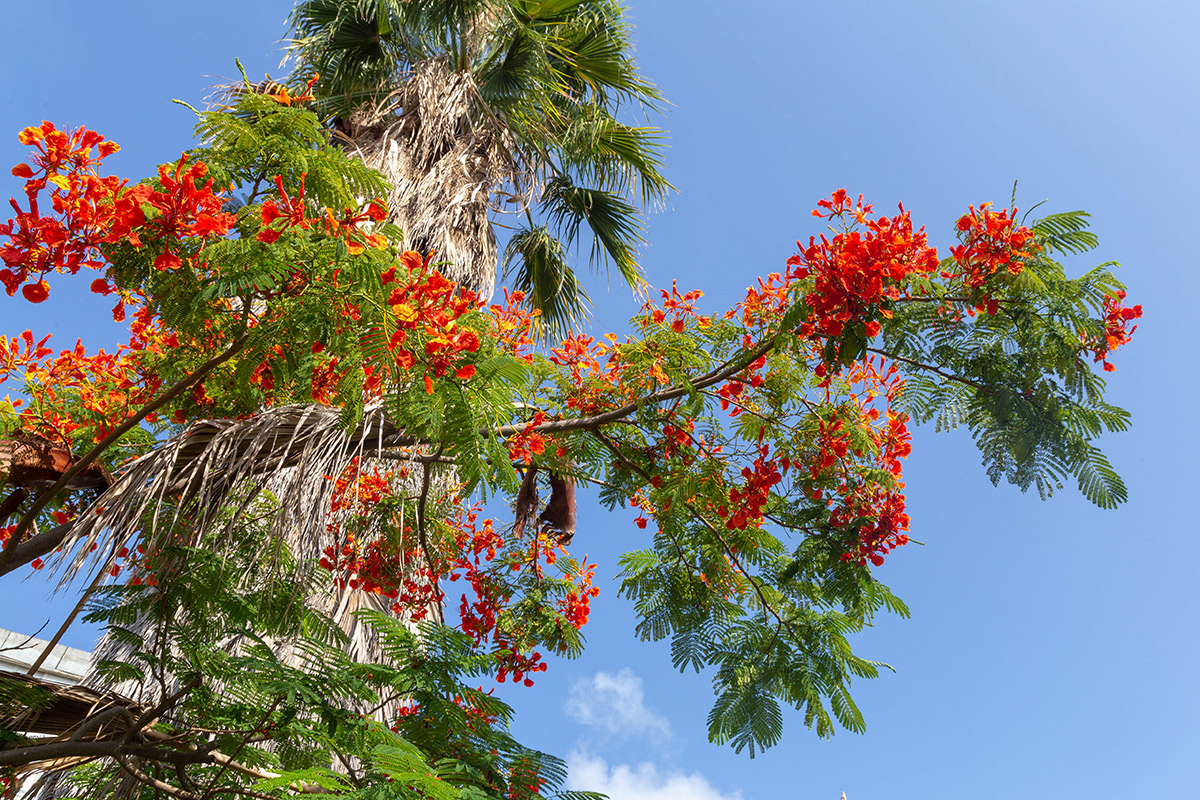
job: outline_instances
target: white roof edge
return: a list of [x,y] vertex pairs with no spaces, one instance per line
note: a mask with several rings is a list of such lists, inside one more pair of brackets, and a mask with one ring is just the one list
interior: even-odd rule
[[[86,673],[92,657],[91,652],[57,643],[38,670],[38,676],[75,683],[81,681]],[[0,669],[27,670],[49,645],[49,641],[4,629],[0,629]]]

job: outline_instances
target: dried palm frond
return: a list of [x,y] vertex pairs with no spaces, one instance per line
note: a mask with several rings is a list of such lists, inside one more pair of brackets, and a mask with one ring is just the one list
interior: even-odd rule
[[[315,562],[327,546],[341,546],[334,533],[337,520],[330,513],[336,478],[352,468],[370,469],[394,432],[378,403],[367,407],[362,423],[350,433],[342,427],[338,410],[323,406],[285,406],[269,409],[244,421],[212,420],[195,423],[180,436],[135,462],[82,516],[49,566],[62,569],[62,583],[70,581],[87,562],[91,551],[115,553],[140,536],[161,546],[192,547],[219,541],[250,512],[269,515],[267,540],[280,543],[299,562]],[[376,653],[370,634],[356,622],[355,612],[361,607],[379,608],[378,598],[348,589],[309,599],[317,610],[338,619],[351,639],[350,653],[370,657]],[[400,484],[395,489],[402,496],[415,492],[412,486]]]
[[[360,426],[348,434],[341,425],[338,409],[315,405],[274,407],[246,420],[208,420],[194,423],[182,435],[135,461],[81,518],[63,544],[64,580],[72,579],[94,547],[118,549],[143,532],[152,537],[160,530],[187,531],[184,539],[170,542],[177,546],[194,546],[215,527],[236,525],[239,513],[228,513],[231,504],[245,510],[261,491],[270,491],[279,502],[270,533],[287,541],[298,531],[323,530],[334,486],[328,476],[338,476],[354,458],[370,457],[372,448],[382,450],[384,438],[391,432],[378,405],[368,409]],[[320,543],[299,541],[298,559],[317,558]],[[65,554],[75,544],[83,544],[68,560]]]
[[[18,432],[13,437],[0,439],[0,483],[17,487],[51,486],[57,482],[73,463],[74,457],[66,446],[29,432]],[[76,476],[65,488],[69,490],[108,487],[112,482],[112,475],[99,463],[89,466]]]
[[[15,672],[0,670],[0,728],[30,736],[67,737],[92,741],[123,734],[142,712],[134,702],[111,691],[100,691],[79,685],[67,686],[48,680]],[[80,726],[90,718],[94,721],[81,732]],[[126,712],[104,713],[117,708],[124,708]],[[103,719],[96,718],[103,713]]]
[[[367,406],[361,424],[349,433],[341,423],[338,409],[321,406],[285,406],[266,410],[250,419],[196,422],[175,439],[132,464],[80,518],[53,567],[61,568],[64,582],[80,570],[94,546],[111,555],[140,537],[154,549],[179,553],[177,548],[203,546],[218,550],[247,518],[261,518],[267,539],[258,563],[278,562],[267,573],[279,576],[291,564],[313,563],[327,546],[340,547],[338,517],[330,512],[337,478],[357,470],[372,471],[388,439],[396,435],[378,403]],[[295,600],[342,629],[341,649],[352,662],[387,662],[377,631],[363,621],[360,609],[386,612],[391,601],[331,580],[313,584],[310,573],[297,566],[294,584]],[[98,665],[135,661],[139,642],[155,642],[157,621],[144,614],[122,626],[120,633],[106,633],[96,647],[85,683],[96,692],[116,693],[151,706],[164,694],[178,691],[181,681],[174,675],[116,681]],[[233,655],[265,640],[283,664],[302,666],[310,656],[288,638],[260,638],[235,632],[220,639],[215,646]],[[258,591],[261,576],[232,574],[235,590],[246,595]],[[363,711],[388,720],[401,700],[397,698]],[[410,480],[397,479],[394,489],[404,499],[418,492]],[[52,780],[44,786],[48,796],[58,796],[61,787]],[[441,621],[441,607],[435,604],[426,616]],[[161,569],[187,569],[187,563],[173,563]],[[102,561],[96,569],[105,570],[110,562]]]
[[[23,750],[22,762],[10,769],[21,797],[57,797],[70,788],[60,779],[68,770],[95,759],[99,755],[63,754],[74,746],[100,745],[133,744],[143,743],[147,735],[161,739],[164,735],[145,729],[171,712],[158,713],[150,706],[138,703],[114,691],[95,689],[80,685],[67,686],[37,677],[0,670],[0,728],[9,734],[0,751]],[[119,772],[110,777],[107,797],[135,797],[136,785],[122,779]],[[25,784],[36,778],[31,788]]]

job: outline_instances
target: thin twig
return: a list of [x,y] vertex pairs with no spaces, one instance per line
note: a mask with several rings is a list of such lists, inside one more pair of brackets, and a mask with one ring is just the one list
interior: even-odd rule
[[904,363],[921,370],[934,373],[951,381],[966,385],[986,394],[995,394],[995,390],[977,382],[945,371],[935,366],[901,356],[876,348],[867,347],[866,351],[878,354],[887,358]]
[[157,779],[140,770],[124,756],[119,754],[114,757],[120,768],[139,782],[181,800],[204,800],[201,796]]
[[[556,433],[580,430],[595,430],[604,425],[620,421],[644,406],[673,400],[707,388],[744,370],[752,363],[775,348],[776,341],[774,337],[769,337],[751,350],[742,352],[706,373],[683,385],[674,386],[651,393],[642,399],[593,416],[548,421],[529,429],[537,433]],[[526,431],[527,425],[517,424],[479,429],[479,436],[505,438]],[[398,436],[387,442],[392,447],[412,447],[424,443],[414,437]]]
[[[807,649],[791,626],[771,604],[766,597],[760,585],[741,563],[736,550],[729,545],[716,527],[693,507],[690,502],[685,501],[683,505],[691,516],[710,531],[716,538],[730,558],[733,565],[743,576],[755,591],[764,610],[770,613],[780,625],[787,629],[790,637],[801,650]],[[611,452],[649,483],[651,477],[636,464],[624,458],[617,448],[601,434],[596,434]],[[679,550],[681,561],[683,558],[682,550]]]
[[[422,486],[417,508],[417,529],[418,539],[427,563],[431,578],[435,580],[437,572],[428,541],[425,528],[426,518],[426,509],[431,480],[432,463],[425,463],[423,471]],[[434,456],[441,456],[444,446],[440,446]]]

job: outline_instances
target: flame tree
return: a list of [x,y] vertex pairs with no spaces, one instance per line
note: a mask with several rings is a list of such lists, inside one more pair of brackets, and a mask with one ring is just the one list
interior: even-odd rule
[[[131,337],[113,352],[52,348],[45,330],[0,337],[0,379],[13,389],[1,404],[0,576],[36,569],[86,581],[87,615],[108,630],[87,686],[60,690],[7,672],[0,683],[0,767],[9,783],[35,779],[58,796],[282,797],[316,792],[357,797],[553,797],[563,779],[562,762],[523,747],[508,735],[509,708],[475,686],[486,677],[532,685],[551,655],[580,653],[597,570],[618,573],[644,639],[671,639],[673,663],[713,675],[710,739],[754,752],[779,741],[785,704],[820,735],[864,726],[848,688],[881,666],[853,654],[848,638],[881,610],[908,613],[875,573],[910,536],[902,471],[914,422],[966,427],[978,443],[989,475],[1048,495],[1069,481],[1102,508],[1123,502],[1126,489],[1092,440],[1129,424],[1126,412],[1103,401],[1104,376],[1140,313],[1105,266],[1071,279],[1055,257],[1096,246],[1081,211],[1021,222],[1015,208],[971,207],[956,221],[957,243],[940,255],[904,208],[885,215],[841,189],[816,204],[813,235],[726,311],[704,309],[701,290],[673,285],[651,296],[625,336],[576,332],[539,347],[536,317],[518,291],[491,305],[445,278],[436,254],[408,251],[388,217],[384,179],[338,149],[294,94],[244,91],[230,107],[199,115],[200,146],[136,185],[102,172],[116,145],[90,130],[61,131],[48,122],[20,133],[32,156],[12,172],[26,184],[0,234],[1,280],[12,302],[45,302],[57,281],[82,273]],[[579,563],[568,550],[577,528],[575,486],[598,484],[603,505],[634,507],[645,544],[612,564]]]

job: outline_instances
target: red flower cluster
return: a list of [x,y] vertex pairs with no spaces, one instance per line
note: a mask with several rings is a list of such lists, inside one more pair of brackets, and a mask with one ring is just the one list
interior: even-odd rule
[[878,431],[877,442],[879,449],[878,459],[881,466],[898,479],[901,475],[902,467],[902,460],[911,454],[911,434],[907,428],[908,416],[888,410],[886,428],[882,431]]
[[581,388],[585,378],[597,375],[601,371],[598,356],[602,355],[605,349],[603,345],[597,344],[591,336],[570,334],[557,347],[551,348],[550,362],[556,365],[566,367],[570,372],[572,382],[575,388]]
[[[337,394],[343,373],[338,370],[340,359],[336,356],[329,356],[314,362],[311,369],[311,397],[316,402],[327,405],[333,405],[336,401]],[[312,352],[315,356],[325,350],[324,345],[316,342],[312,347]],[[259,386],[263,385],[260,378]]]
[[[730,505],[734,510],[726,521],[726,528],[733,530],[745,529],[749,525],[761,525],[763,518],[763,511],[770,497],[770,492],[773,487],[782,481],[781,465],[774,459],[768,458],[770,448],[763,443],[758,449],[758,455],[751,466],[744,467],[740,473],[746,481],[745,486],[730,488],[729,497]],[[788,464],[784,463],[782,469],[786,471]]]
[[380,538],[360,546],[351,534],[340,548],[326,547],[319,562],[321,567],[339,575],[335,580],[339,587],[376,594],[395,601],[392,606],[393,613],[405,613],[408,618],[417,621],[424,619],[432,608],[442,601],[443,596],[427,568],[413,569],[412,562],[400,557]]
[[[740,305],[742,321],[745,326],[750,327],[778,320],[790,303],[791,275],[787,279],[779,273],[770,273],[765,280],[761,277],[757,279],[757,288],[748,286],[746,298]],[[727,320],[737,316],[738,306],[726,313]]]
[[[540,653],[534,651],[524,652],[499,631],[499,621],[511,598],[509,589],[487,565],[497,559],[507,543],[490,518],[478,523],[478,508],[474,507],[451,520],[455,535],[455,548],[448,558],[450,565],[447,576],[453,581],[464,579],[470,586],[475,599],[470,600],[465,592],[461,597],[459,606],[460,628],[478,643],[492,642],[495,648],[494,655],[498,667],[497,680],[503,682],[510,678],[527,686],[533,686],[532,674],[548,669]],[[553,544],[543,537],[537,537],[532,561],[536,567],[538,556],[546,558],[548,563],[553,563]],[[522,563],[515,561],[505,565],[515,571],[522,569]]]
[[538,411],[522,430],[511,436],[507,442],[511,461],[516,462],[520,461],[526,465],[532,464],[535,456],[543,454],[546,448],[547,438],[536,431],[536,427],[547,421],[548,417],[544,412]]
[[[115,241],[129,232],[134,212],[140,212],[135,201],[126,197],[125,183],[113,177],[101,178],[98,174],[99,163],[120,148],[97,133],[81,128],[69,133],[57,130],[51,122],[43,122],[41,126],[26,128],[18,137],[20,143],[36,147],[28,164],[19,164],[12,169],[12,175],[26,179],[25,190],[29,205],[27,212],[14,199],[10,201],[17,217],[0,226],[0,235],[9,239],[0,249],[5,268],[0,270],[0,279],[11,297],[23,283],[22,293],[31,303],[46,300],[49,288],[43,276],[52,271],[75,273],[83,266],[94,268],[100,266],[97,248],[103,242]],[[43,215],[40,210],[39,197],[49,186],[52,214]]]
[[528,364],[532,363],[533,357],[529,350],[534,345],[533,332],[536,318],[540,315],[540,311],[531,311],[524,305],[526,298],[522,291],[510,291],[506,286],[503,290],[505,299],[505,305],[493,304],[488,308],[493,320],[491,334],[503,348],[507,352]]
[[1104,320],[1105,332],[1104,341],[1091,348],[1095,352],[1094,361],[1103,363],[1103,370],[1110,372],[1116,368],[1106,360],[1110,352],[1129,342],[1138,325],[1126,329],[1130,322],[1142,317],[1142,305],[1127,307],[1122,304],[1127,292],[1120,290],[1115,296],[1107,295],[1104,299]]
[[[409,370],[416,362],[416,355],[406,346],[413,335],[422,338],[426,364],[424,379],[427,393],[433,394],[433,377],[442,378],[452,369],[459,380],[468,380],[475,376],[475,364],[463,363],[465,354],[478,352],[481,341],[476,331],[459,325],[458,320],[466,313],[479,307],[475,292],[458,287],[435,270],[428,270],[433,254],[423,257],[419,253],[408,251],[401,255],[402,265],[408,270],[407,281],[393,288],[388,300],[397,327],[389,340],[389,348],[401,370]],[[381,276],[385,285],[398,282],[396,267],[392,267]]]
[[[392,483],[396,476],[392,471],[383,472],[378,469],[363,471],[355,459],[336,480],[330,510],[336,519],[326,527],[330,532],[344,539],[340,547],[328,546],[319,562],[320,566],[336,574],[335,582],[341,587],[360,590],[394,600],[392,610],[396,613],[405,612],[411,619],[422,620],[443,597],[430,566],[416,566],[424,560],[415,547],[396,548],[382,536],[372,535],[374,517],[380,504],[393,495]],[[411,539],[412,529],[406,526],[403,533]]]
[[33,334],[29,329],[18,336],[10,338],[0,335],[0,383],[4,382],[10,375],[26,368],[52,353],[52,349],[45,346],[51,336],[47,335],[35,344]]
[[[174,270],[182,266],[182,260],[176,251],[185,238],[196,238],[203,244],[207,238],[225,236],[236,222],[236,215],[222,211],[228,199],[213,192],[213,179],[207,178],[207,166],[200,162],[188,166],[186,153],[172,169],[169,165],[159,165],[158,174],[162,190],[155,190],[144,184],[129,190],[132,198],[151,207],[151,213],[136,225],[155,239],[164,242],[165,248],[153,264],[157,270]],[[140,246],[141,241],[135,230],[129,237],[131,243]]]
[[[1018,275],[1023,269],[1023,259],[1031,254],[1025,247],[1032,241],[1033,233],[1029,228],[1017,225],[1016,218],[1017,208],[992,211],[988,202],[976,209],[973,205],[957,222],[956,227],[961,243],[950,250],[958,268],[957,273],[946,274],[946,278],[962,278],[971,289],[980,288],[1002,269],[1011,275]],[[995,306],[987,307],[988,313],[995,313]]]
[[804,298],[813,315],[800,329],[806,335],[840,337],[847,322],[854,320],[864,321],[868,337],[879,332],[878,318],[891,316],[886,304],[903,296],[908,275],[933,273],[939,265],[936,250],[928,246],[924,228],[914,231],[909,214],[901,207],[895,217],[869,218],[873,208],[860,200],[852,206],[844,190],[838,190],[829,201],[820,201],[813,215],[835,217],[853,214],[853,226],[864,225],[864,233],[852,227],[829,238],[822,234],[819,242],[813,237],[802,253],[788,259],[787,282],[813,278],[813,287]]
[[320,78],[320,74],[314,74],[307,83],[303,93],[298,95],[292,95],[286,86],[277,85],[278,91],[266,95],[283,106],[289,106],[296,105],[313,100],[312,90],[314,85]]
[[[385,221],[388,213],[382,200],[371,200],[358,211],[345,209],[341,217],[336,217],[332,209],[326,208],[321,216],[311,218],[307,217],[308,209],[304,196],[306,173],[301,173],[299,192],[294,197],[289,195],[283,185],[283,175],[276,175],[274,181],[280,200],[269,199],[263,203],[260,213],[263,226],[256,238],[260,242],[270,244],[276,242],[283,232],[295,228],[306,230],[317,228],[329,235],[343,239],[352,255],[363,252],[366,246],[378,249],[385,247],[387,243],[386,237],[365,232],[359,227],[366,223]],[[276,221],[282,221],[282,226],[272,227]]]
[[[18,215],[0,227],[0,235],[10,239],[0,250],[7,269],[0,270],[0,278],[11,296],[22,283],[37,278],[22,288],[23,295],[32,302],[42,302],[49,294],[43,275],[52,271],[75,273],[82,267],[97,268],[104,264],[99,252],[100,245],[125,240],[140,248],[143,234],[166,243],[154,264],[159,270],[176,269],[183,263],[175,251],[184,237],[206,238],[225,235],[235,222],[235,214],[221,212],[227,199],[213,193],[211,179],[201,187],[196,184],[206,176],[206,167],[199,162],[188,167],[185,155],[172,171],[166,164],[158,168],[162,191],[146,185],[131,187],[115,177],[98,175],[99,162],[119,149],[117,145],[82,127],[67,135],[46,121],[40,128],[26,128],[18,139],[37,148],[31,158],[35,170],[26,164],[15,166],[13,174],[27,179],[25,189],[30,209],[24,212],[15,200],[10,201]],[[41,215],[38,196],[49,187],[53,215]]]
[[812,478],[816,480],[835,466],[838,460],[846,457],[849,446],[849,434],[844,430],[845,424],[844,420],[839,418],[829,422],[818,420],[818,429],[815,448],[814,459],[809,466],[809,471]]
[[[32,404],[21,412],[22,428],[67,444],[69,435],[85,427],[91,427],[93,441],[98,441],[154,397],[161,388],[161,380],[153,368],[141,357],[142,353],[162,354],[177,343],[175,336],[164,331],[150,310],[140,305],[130,324],[131,340],[111,354],[101,350],[89,356],[79,341],[72,350],[63,350],[54,358],[45,337],[35,344],[33,334],[27,330],[18,339],[0,336],[0,385],[18,373],[34,396]],[[118,306],[123,316],[124,300]],[[137,298],[130,296],[128,302],[136,302]]]
[[[422,619],[445,598],[438,584],[441,579],[466,582],[467,590],[460,595],[458,627],[478,644],[492,643],[500,681],[510,678],[532,686],[531,674],[547,669],[540,653],[520,650],[501,631],[501,619],[512,599],[512,587],[502,577],[505,572],[523,570],[528,565],[540,576],[540,562],[555,563],[558,540],[540,534],[534,537],[532,555],[520,540],[507,541],[491,519],[480,520],[478,506],[458,510],[445,523],[451,537],[432,540],[430,553],[416,543],[414,531],[405,526],[400,547],[378,530],[397,521],[381,517],[380,505],[392,496],[393,472],[362,471],[355,461],[336,480],[330,511],[334,518],[326,528],[342,543],[326,547],[318,565],[334,573],[336,584],[342,587],[378,594],[393,600],[392,611],[417,621]],[[588,600],[599,592],[591,583],[594,566],[584,565],[576,576],[568,578],[575,587],[556,606],[563,620],[577,627],[587,622]],[[426,564],[426,554],[434,558],[435,564]]]
[[578,581],[575,589],[557,602],[559,612],[575,629],[580,629],[587,624],[590,611],[590,599],[599,595],[599,588],[592,585],[596,564],[588,565],[586,555],[577,573],[572,577]]
[[677,282],[673,280],[671,290],[661,290],[661,306],[648,301],[644,304],[639,322],[640,326],[644,329],[652,325],[666,324],[677,333],[682,333],[686,328],[689,319],[696,319],[701,327],[706,327],[711,322],[710,318],[698,314],[694,303],[705,294],[700,290],[692,290],[682,295],[677,288]]
[[860,486],[843,499],[842,503],[831,512],[830,523],[834,528],[840,528],[853,533],[855,537],[848,551],[842,555],[842,561],[853,561],[864,566],[868,560],[875,566],[884,564],[884,556],[892,550],[907,543],[910,539],[905,532],[909,529],[910,519],[905,512],[905,496],[898,491],[884,490],[877,486]]
[[[844,531],[849,539],[842,560],[881,565],[887,553],[906,543],[909,518],[904,513],[905,499],[901,489],[902,462],[911,452],[911,435],[907,429],[908,415],[893,411],[892,407],[904,385],[895,363],[883,364],[872,356],[854,365],[844,376],[847,387],[860,387],[852,391],[846,413],[831,425],[821,425],[817,448],[820,470],[815,463],[810,473],[815,480],[819,477],[829,485],[830,526]],[[872,448],[852,449],[848,425],[857,428],[870,440]],[[889,487],[869,477],[871,470],[885,470],[894,479]],[[875,403],[881,396],[884,401],[882,411]],[[825,491],[818,490],[816,498],[825,497]],[[842,466],[837,472],[831,469],[837,462]]]

